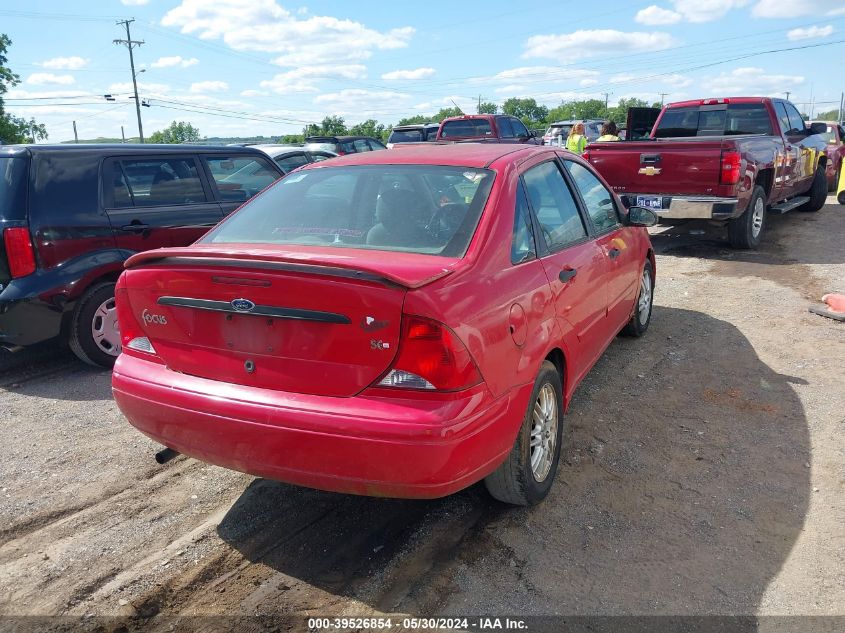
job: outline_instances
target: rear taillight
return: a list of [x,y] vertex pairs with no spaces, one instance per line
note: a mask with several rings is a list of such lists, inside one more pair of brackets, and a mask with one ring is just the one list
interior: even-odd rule
[[3,233],[5,248],[10,274],[12,278],[17,278],[26,276],[35,272],[36,266],[34,251],[28,228],[22,227],[14,227],[12,228],[6,228]]
[[582,157],[585,161],[590,162],[590,156],[591,158],[590,150],[586,148],[582,155]]
[[741,156],[739,152],[735,151],[723,151],[721,157],[720,184],[735,184],[739,182],[741,173]]
[[448,327],[436,321],[418,316],[406,316],[403,321],[402,331],[398,355],[391,370],[376,384],[381,387],[449,391],[454,391],[467,388],[481,382],[481,377],[466,347]]
[[133,350],[143,352],[150,355],[156,355],[154,347],[142,329],[138,320],[133,313],[127,291],[123,275],[119,280],[115,290],[116,309],[123,350]]

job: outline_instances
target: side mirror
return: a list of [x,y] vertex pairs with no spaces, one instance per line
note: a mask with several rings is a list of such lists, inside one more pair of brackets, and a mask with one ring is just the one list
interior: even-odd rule
[[809,135],[824,134],[827,132],[827,124],[823,122],[816,122],[809,125]]
[[628,213],[628,220],[627,224],[631,226],[636,226],[649,227],[654,226],[658,223],[659,217],[653,210],[643,207],[634,206],[629,208]]

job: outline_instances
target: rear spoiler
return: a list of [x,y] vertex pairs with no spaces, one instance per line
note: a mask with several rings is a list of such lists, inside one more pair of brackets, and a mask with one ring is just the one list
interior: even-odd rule
[[242,268],[244,267],[331,276],[368,281],[411,289],[420,288],[452,273],[457,259],[438,257],[436,263],[425,256],[425,261],[414,261],[407,254],[390,253],[392,261],[388,266],[380,266],[349,256],[328,255],[324,257],[314,253],[299,253],[295,251],[264,251],[195,247],[185,248],[164,248],[138,253],[130,257],[124,264],[126,270],[143,266],[205,266]]

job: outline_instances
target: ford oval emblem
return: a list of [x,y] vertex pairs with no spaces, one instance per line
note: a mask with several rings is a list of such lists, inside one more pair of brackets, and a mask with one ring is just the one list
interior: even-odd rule
[[233,299],[230,303],[233,309],[238,312],[251,312],[255,308],[255,304],[251,301],[247,299],[243,298]]

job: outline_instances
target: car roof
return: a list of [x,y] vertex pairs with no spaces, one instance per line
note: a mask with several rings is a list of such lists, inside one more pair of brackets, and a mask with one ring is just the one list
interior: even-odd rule
[[439,123],[428,122],[430,123],[409,124],[400,126],[398,125],[392,128],[392,131],[403,131],[410,130],[423,129],[427,127],[439,127]]
[[[549,148],[540,146],[493,143],[430,143],[404,147],[400,150],[369,152],[350,154],[331,160],[332,166],[372,165],[386,165],[417,164],[483,168],[504,157],[513,154],[527,157],[532,152],[550,152]],[[320,168],[323,163],[315,163],[307,168]]]
[[123,155],[152,153],[159,154],[193,152],[207,152],[226,153],[230,155],[239,154],[254,154],[258,151],[251,147],[243,147],[212,145],[160,144],[115,143],[111,144],[29,144],[0,146],[0,153],[32,153],[73,152],[95,154],[109,152]]

